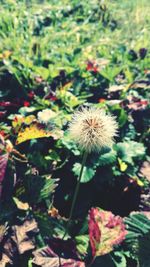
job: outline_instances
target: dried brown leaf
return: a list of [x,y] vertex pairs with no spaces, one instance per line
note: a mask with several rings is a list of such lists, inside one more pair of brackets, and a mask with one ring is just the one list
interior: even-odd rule
[[[4,240],[3,248],[2,249],[1,254],[0,267],[4,267],[7,266],[7,262],[8,263],[14,266],[15,263],[18,258],[19,260],[19,255],[24,253],[35,248],[34,242],[33,238],[28,235],[32,233],[34,234],[37,233],[38,230],[36,221],[33,219],[31,220],[27,220],[22,224],[24,225],[18,225],[12,226],[10,233],[12,233],[11,234],[6,235],[6,240]],[[2,229],[2,234],[4,237],[4,226]]]
[[146,161],[144,162],[143,163],[143,164],[140,170],[140,172],[143,176],[147,178],[148,181],[150,181],[150,162]]
[[[57,254],[53,252],[54,251],[49,248],[51,247],[45,247],[44,249],[40,249],[33,252],[34,257],[33,262],[35,264],[42,267],[60,267],[58,266],[65,267],[85,267],[85,266],[84,262],[78,260],[72,259],[59,258]],[[61,262],[61,266],[60,264]]]
[[23,225],[19,226],[16,225],[12,227],[13,229],[14,234],[12,238],[16,244],[19,252],[19,254],[23,254],[25,252],[29,250],[34,249],[35,246],[32,239],[27,235],[32,232],[37,233],[38,231],[38,229],[36,221],[34,219],[32,220],[26,220]]
[[6,224],[4,225],[0,225],[0,244],[1,242],[2,241],[4,236],[6,233],[7,229],[7,225]]

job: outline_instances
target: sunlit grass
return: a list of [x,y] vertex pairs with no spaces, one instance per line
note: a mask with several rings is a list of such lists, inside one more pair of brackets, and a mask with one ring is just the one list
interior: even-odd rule
[[[116,21],[116,28],[112,31],[110,25],[102,26],[101,18],[93,23],[89,23],[90,13],[94,5],[99,5],[99,1],[95,0],[91,1],[83,0],[80,3],[76,0],[70,2],[69,0],[35,1],[17,1],[2,1],[0,9],[1,16],[0,17],[0,51],[9,50],[13,52],[11,56],[21,61],[31,63],[40,66],[43,64],[43,60],[49,60],[55,68],[53,69],[61,68],[61,66],[71,67],[80,64],[90,58],[100,57],[111,58],[115,50],[122,49],[123,46],[127,51],[131,49],[139,50],[142,46],[148,48],[150,44],[150,36],[149,32],[150,28],[150,2],[146,0],[125,0],[127,1],[115,0],[103,1],[107,8],[111,20]],[[72,16],[62,17],[61,11],[65,12],[80,4],[84,5],[84,9],[87,14],[82,15],[75,12]],[[48,26],[39,26],[39,34],[35,34],[34,30],[46,16],[53,17],[53,22]],[[77,18],[82,19],[79,23]],[[77,56],[73,56],[75,52]]]

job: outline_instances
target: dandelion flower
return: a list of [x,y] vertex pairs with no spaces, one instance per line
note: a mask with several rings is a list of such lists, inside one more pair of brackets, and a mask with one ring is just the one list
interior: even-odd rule
[[40,123],[49,124],[51,119],[53,119],[56,115],[57,114],[53,111],[49,109],[45,109],[42,111],[38,112],[37,117],[38,115],[38,119]]
[[69,126],[69,131],[72,138],[78,144],[81,149],[82,150],[88,152],[88,153],[93,152],[98,152],[100,151],[102,147],[111,147],[114,141],[114,138],[117,134],[118,125],[115,119],[116,118],[111,115],[107,115],[104,110],[97,108],[82,108],[80,112],[79,110],[74,113],[72,121]]

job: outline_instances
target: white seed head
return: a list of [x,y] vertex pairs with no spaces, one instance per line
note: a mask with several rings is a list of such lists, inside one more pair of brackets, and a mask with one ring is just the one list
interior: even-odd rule
[[98,152],[100,151],[102,147],[111,147],[114,141],[114,137],[118,134],[117,133],[118,126],[114,116],[105,114],[105,111],[99,108],[82,108],[81,111],[76,111],[73,116],[72,120],[69,126],[69,131],[72,139],[78,144],[80,149],[89,152],[87,153],[94,152]]
[[37,116],[40,123],[42,123],[47,124],[51,122],[51,118],[52,120],[55,116],[56,118],[56,113],[53,111],[49,109],[45,109],[42,111],[38,112]]

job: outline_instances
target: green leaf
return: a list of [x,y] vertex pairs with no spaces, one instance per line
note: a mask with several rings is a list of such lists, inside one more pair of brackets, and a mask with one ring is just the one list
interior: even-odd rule
[[[81,183],[86,183],[90,181],[94,176],[96,172],[96,170],[90,167],[86,166],[85,166],[83,170],[82,178],[81,179]],[[73,169],[72,170],[76,176],[79,176],[81,168],[81,164],[80,163],[76,163],[73,165]]]
[[50,178],[46,178],[45,183],[43,187],[40,192],[39,200],[40,200],[44,199],[49,198],[49,197],[54,190],[56,186],[55,182]]
[[21,113],[23,115],[29,115],[27,114],[32,113],[37,110],[37,108],[32,106],[33,107],[22,107],[19,109],[19,113]]
[[103,166],[111,164],[115,162],[116,160],[116,158],[117,154],[115,150],[110,150],[110,151],[105,153],[101,155],[100,156],[98,160],[98,164],[99,166]]
[[25,180],[25,186],[28,198],[28,200],[27,198],[29,204],[36,204],[42,201],[43,200],[49,199],[52,195],[57,185],[57,183],[58,179],[52,179],[51,177],[35,175],[26,175]]
[[105,78],[111,81],[113,81],[115,76],[120,73],[120,72],[122,69],[122,67],[113,67],[115,66],[111,67],[107,66],[107,67],[104,68],[106,69],[101,70],[101,75]]
[[33,266],[32,263],[32,259],[33,258],[29,259],[28,263],[28,267],[32,267]]
[[71,151],[72,151],[72,153],[76,156],[80,155],[80,152],[77,146],[73,140],[70,140],[70,138],[68,134],[67,134],[63,136],[61,140],[59,140],[62,145],[66,147],[64,148],[66,148]]
[[129,216],[129,217],[125,219],[126,226],[128,231],[128,236],[127,234],[125,243],[126,242],[128,250],[131,252],[131,256],[139,261],[139,266],[144,267],[149,267],[150,265],[150,255],[149,251],[150,245],[150,221],[144,214],[138,213],[136,213]]
[[80,254],[85,256],[87,253],[88,248],[89,244],[89,236],[87,235],[78,235],[80,236],[76,236],[75,238],[77,249]]
[[121,109],[120,105],[116,104],[116,105],[111,106],[111,111],[114,113],[118,120],[119,126],[122,127],[125,125],[128,119],[128,115],[126,111],[122,108]]
[[126,259],[124,255],[121,251],[115,251],[112,253],[112,257],[116,267],[127,267],[127,264]]
[[126,142],[120,142],[118,143],[114,146],[120,159],[125,162],[131,164],[133,164],[133,159],[138,159],[138,160],[142,159],[142,158],[145,154],[145,149],[144,144],[133,141],[128,141]]
[[120,128],[121,127],[123,127],[127,121],[128,120],[128,116],[125,110],[124,109],[120,109],[120,112],[118,120]]
[[39,66],[37,67],[34,66],[34,70],[36,73],[37,74],[41,76],[42,78],[46,80],[49,76],[50,72],[49,69],[48,69],[44,67]]
[[50,218],[48,218],[47,214],[37,212],[35,213],[34,214],[35,218],[38,224],[39,230],[40,228],[40,233],[42,236],[43,237],[49,236],[47,237],[49,237],[53,235],[53,226],[51,221]]
[[[149,232],[150,230],[150,221],[144,214],[138,213],[136,213],[131,215],[125,219],[125,223],[127,224],[128,234],[131,233],[135,234],[138,233],[140,237],[143,234],[145,234]],[[128,235],[127,236],[128,238]]]
[[149,233],[145,235],[140,239],[139,240],[139,260],[140,266],[145,267],[150,267],[150,230]]

